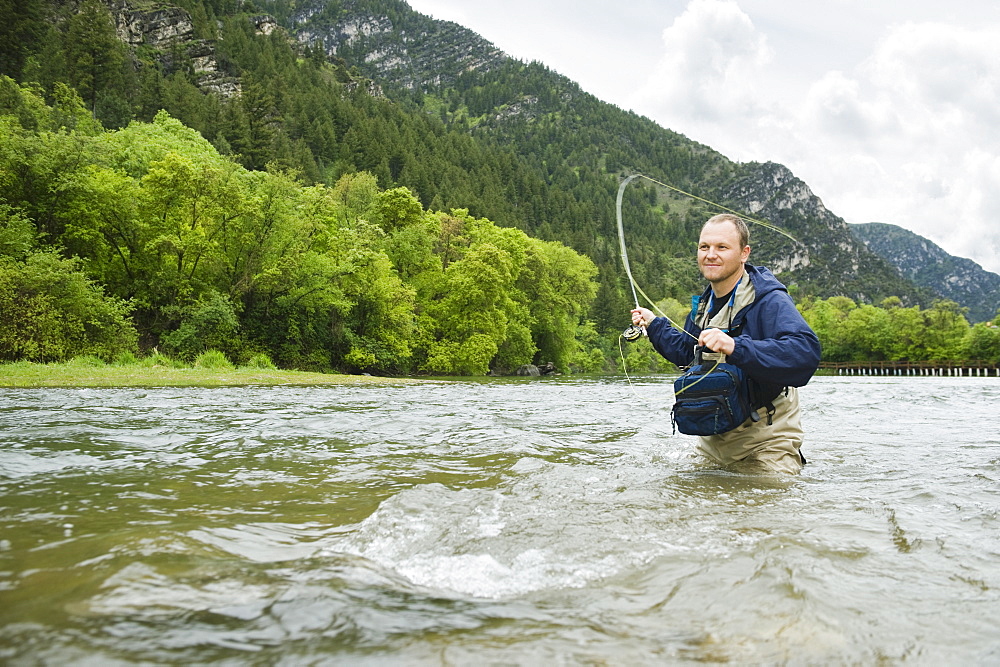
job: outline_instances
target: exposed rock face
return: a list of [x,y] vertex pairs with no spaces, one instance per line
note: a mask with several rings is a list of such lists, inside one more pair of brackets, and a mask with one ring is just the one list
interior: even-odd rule
[[153,10],[137,10],[126,0],[115,0],[108,5],[115,19],[118,35],[121,40],[132,47],[143,45],[148,45],[161,49],[176,43],[193,41],[193,25],[189,13],[177,7],[166,7]]
[[1000,305],[1000,275],[987,271],[970,259],[952,256],[930,240],[895,225],[880,223],[850,224],[850,231],[874,252],[888,260],[916,284],[930,289],[944,298],[951,300],[968,309],[968,317],[971,322],[987,321],[994,318]]
[[[165,62],[170,60],[169,50],[176,45],[182,45],[186,54],[191,60],[194,71],[198,76],[198,85],[203,91],[217,94],[223,97],[239,96],[241,89],[239,80],[219,70],[214,41],[194,39],[194,26],[189,13],[181,8],[170,6],[163,6],[152,9],[137,9],[129,0],[108,0],[108,5],[114,18],[119,38],[130,47],[148,46],[161,51]],[[274,18],[267,15],[259,15],[251,18],[258,33],[269,35],[279,28]]]
[[251,18],[251,21],[255,26],[257,34],[270,35],[280,28],[273,16],[267,15],[259,15]]
[[410,89],[420,89],[454,82],[463,71],[487,71],[509,60],[506,54],[473,32],[454,23],[433,20],[413,12],[400,12],[396,20],[386,15],[372,15],[370,9],[362,3],[345,0],[337,16],[333,17],[325,10],[326,0],[312,0],[300,4],[291,20],[295,38],[306,44],[314,45],[320,42],[329,57],[340,56],[363,63],[365,73],[373,78],[380,78]]

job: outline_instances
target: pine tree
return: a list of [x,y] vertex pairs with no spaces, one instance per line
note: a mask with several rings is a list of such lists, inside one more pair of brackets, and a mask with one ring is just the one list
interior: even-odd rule
[[127,105],[125,72],[126,56],[124,45],[118,38],[112,18],[106,6],[99,0],[85,0],[77,13],[68,20],[64,44],[67,80],[79,93],[95,117],[104,117],[111,121],[110,125],[121,126],[122,106]]
[[0,75],[7,75],[14,79],[19,79],[28,58],[34,51],[45,33],[45,29],[39,0],[0,0],[0,71]]

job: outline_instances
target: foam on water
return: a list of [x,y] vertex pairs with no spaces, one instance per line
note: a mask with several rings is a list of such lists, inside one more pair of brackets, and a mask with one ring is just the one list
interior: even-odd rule
[[486,598],[504,598],[555,587],[578,587],[617,571],[618,565],[610,555],[596,560],[588,554],[577,554],[553,548],[551,543],[534,535],[509,507],[510,497],[496,490],[451,490],[438,483],[406,490],[384,502],[374,514],[359,525],[357,529],[327,547],[327,553],[351,553],[366,558],[398,573],[417,585],[439,590],[444,594],[460,594]]

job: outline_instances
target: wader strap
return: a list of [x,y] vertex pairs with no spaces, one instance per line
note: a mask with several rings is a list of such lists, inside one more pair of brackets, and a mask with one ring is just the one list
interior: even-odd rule
[[[767,418],[767,425],[769,426],[773,425],[773,416],[777,410],[773,404],[773,399],[769,401],[762,406],[766,408]],[[789,394],[789,387],[785,386],[783,390],[784,396],[787,398]],[[783,392],[779,392],[779,394]]]

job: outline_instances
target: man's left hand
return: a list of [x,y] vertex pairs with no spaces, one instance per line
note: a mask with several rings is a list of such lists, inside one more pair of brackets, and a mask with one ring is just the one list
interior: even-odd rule
[[719,352],[730,355],[735,351],[735,343],[734,339],[720,329],[716,328],[710,328],[702,331],[699,337],[699,344],[706,347],[713,352]]

